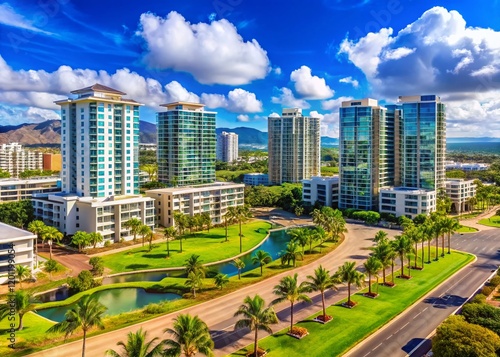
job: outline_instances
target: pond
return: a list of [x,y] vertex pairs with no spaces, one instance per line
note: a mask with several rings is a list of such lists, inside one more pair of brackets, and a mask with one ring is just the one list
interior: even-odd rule
[[[173,293],[147,293],[143,288],[117,288],[115,289],[104,290],[95,293],[91,296],[97,297],[99,301],[108,308],[105,315],[114,315],[139,309],[151,303],[157,303],[164,300],[176,300],[181,298],[181,296]],[[61,307],[38,310],[37,313],[42,316],[53,321],[60,322],[64,320],[64,315],[68,310],[76,305],[74,302],[73,304]]]
[[[259,266],[256,264],[252,264],[251,260],[255,250],[263,250],[269,253],[274,261],[280,257],[280,252],[286,248],[286,246],[290,239],[285,230],[271,231],[269,238],[259,247],[239,258],[245,263],[245,267],[242,271],[242,273],[252,270]],[[159,272],[131,273],[113,277],[108,277],[103,280],[103,284],[111,284],[124,282],[147,281],[159,281],[166,277],[178,277],[183,276],[184,272],[182,269],[177,271]],[[229,276],[233,276],[237,275],[237,269],[229,262],[209,266],[209,271],[221,272]]]

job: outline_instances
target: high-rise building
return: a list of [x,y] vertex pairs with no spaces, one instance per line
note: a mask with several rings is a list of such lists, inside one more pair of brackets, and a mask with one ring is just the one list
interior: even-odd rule
[[383,184],[388,184],[392,181],[390,157],[387,151],[388,143],[392,141],[390,125],[387,125],[386,109],[378,105],[377,100],[366,98],[368,99],[345,101],[340,109],[339,166],[340,181],[339,208],[353,208],[365,210],[377,210],[379,191]]
[[55,102],[61,106],[61,114],[62,192],[34,194],[32,199],[35,215],[46,223],[55,227],[65,234],[72,235],[77,231],[100,232],[105,241],[119,242],[123,239],[133,239],[133,234],[123,225],[129,218],[138,218],[144,224],[153,229],[155,221],[154,204],[153,199],[139,195],[139,164],[138,160],[139,118],[139,103],[131,99],[122,98],[126,93],[98,84],[71,92],[75,97]]
[[230,163],[235,162],[238,158],[238,136],[236,133],[228,132],[223,131],[217,138],[217,160]]
[[204,111],[204,104],[182,102],[161,105],[168,110],[157,114],[158,139],[158,148],[157,152],[158,162],[158,181],[174,186],[183,186],[215,182],[216,138],[215,126],[216,122],[216,113]]
[[285,182],[297,183],[320,174],[320,119],[315,117],[302,116],[302,110],[298,108],[291,109],[283,109],[282,116],[270,116],[268,119],[268,168],[269,182],[272,184],[281,184]]
[[62,167],[62,158],[61,154],[48,153],[44,153],[43,156],[43,170],[61,171]]
[[400,172],[401,186],[419,188],[431,190],[437,190],[445,187],[445,164],[444,166],[446,147],[446,123],[445,106],[436,95],[419,95],[415,96],[400,96],[398,102],[402,112],[402,117],[400,123],[400,151],[401,159]]
[[43,167],[43,153],[32,150],[28,150],[18,143],[14,142],[9,144],[2,144],[0,147],[0,169],[9,172],[12,177],[18,177],[23,171],[30,170],[41,170]]
[[139,129],[139,108],[140,104],[133,100],[121,98],[125,93],[99,84],[70,92],[77,97],[55,102],[61,106],[61,149],[63,166],[61,175],[63,191],[75,193],[79,196],[104,197],[108,196],[139,193],[138,178],[139,174],[138,151]]

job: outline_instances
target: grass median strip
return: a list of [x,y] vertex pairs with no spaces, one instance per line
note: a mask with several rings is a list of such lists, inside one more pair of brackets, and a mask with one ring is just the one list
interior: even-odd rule
[[[459,252],[454,252],[450,255],[446,255],[437,262],[426,264],[424,270],[412,270],[412,276],[411,280],[396,279],[397,286],[391,288],[383,286],[379,287],[379,298],[371,299],[363,296],[364,290],[354,295],[352,299],[358,303],[354,309],[346,309],[340,305],[344,300],[328,308],[327,314],[333,316],[333,321],[324,325],[310,321],[320,313],[310,316],[307,320],[299,322],[297,326],[308,328],[309,335],[300,341],[287,335],[288,329],[282,330],[259,341],[259,347],[268,351],[270,356],[290,356],[294,355],[311,357],[320,356],[338,356],[344,353],[369,335],[373,333],[406,309],[416,301],[448,278],[461,268],[473,260],[473,255]],[[247,352],[253,350],[253,344],[230,355],[231,356],[245,356]]]

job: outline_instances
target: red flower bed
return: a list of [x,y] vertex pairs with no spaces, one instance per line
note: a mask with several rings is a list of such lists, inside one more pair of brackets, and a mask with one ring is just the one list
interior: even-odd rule
[[353,308],[356,304],[357,306],[357,303],[353,301],[349,301],[351,302],[346,302],[342,303],[342,306],[349,308]]
[[290,335],[298,339],[300,339],[304,337],[309,334],[307,329],[302,327],[295,326],[287,333]]
[[320,315],[316,317],[315,320],[319,322],[326,323],[332,320],[333,319],[332,316],[328,315]]

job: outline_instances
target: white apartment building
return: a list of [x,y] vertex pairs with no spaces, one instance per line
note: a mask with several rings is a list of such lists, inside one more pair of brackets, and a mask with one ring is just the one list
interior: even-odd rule
[[43,170],[43,153],[41,152],[26,149],[21,145],[15,142],[8,144],[2,144],[0,148],[0,169],[9,172],[12,177],[18,177],[20,173],[26,170]]
[[198,213],[209,213],[213,224],[219,224],[224,222],[223,217],[226,213],[228,207],[244,205],[244,184],[239,184],[227,182],[215,182],[217,183],[173,188],[166,188],[150,190],[146,191],[147,198],[154,199],[156,213],[157,223],[162,226],[168,227],[174,225],[174,212],[179,211],[185,214],[192,216]]
[[118,242],[122,239],[129,240],[133,238],[129,230],[123,227],[123,223],[134,217],[138,218],[153,230],[155,225],[155,216],[153,199],[139,195],[123,196],[114,196],[103,198],[81,197],[71,194],[57,193],[55,194],[41,194],[35,195],[34,204],[35,216],[42,220],[47,224],[55,227],[66,235],[72,235],[77,231],[100,232],[104,239],[113,242]]
[[42,193],[48,193],[60,191],[61,187],[61,179],[55,175],[50,177],[44,177],[25,179],[0,179],[0,202],[25,200],[25,199],[32,199],[33,194]]
[[249,174],[244,174],[243,182],[247,185],[254,186],[262,185],[265,186],[269,185],[269,179],[268,174],[258,173],[247,173]]
[[302,180],[302,201],[309,203],[312,207],[317,202],[323,206],[327,206],[337,208],[339,200],[339,183],[340,181],[339,176],[315,176],[310,179]]
[[123,223],[133,217],[139,218],[143,223],[154,229],[154,206],[153,199],[139,195],[139,106],[143,105],[131,99],[122,98],[127,94],[99,84],[70,92],[76,97],[55,102],[61,106],[61,139],[62,169],[61,178],[62,192],[51,194],[35,194],[32,200],[36,216],[48,224],[54,226],[65,234],[71,235],[77,231],[100,232],[106,240],[117,242],[122,239],[131,239],[130,231],[123,227]]
[[391,213],[397,217],[401,216],[405,216],[412,219],[419,214],[428,214],[436,210],[436,191],[401,187],[384,188],[380,190],[380,195],[379,212],[384,213]]
[[0,284],[4,283],[8,280],[9,258],[9,252],[13,244],[13,253],[12,257],[16,265],[23,265],[29,267],[33,272],[35,264],[34,243],[37,236],[32,233],[0,222]]
[[227,132],[223,131],[217,138],[217,147],[216,156],[217,160],[230,163],[237,161],[238,157],[238,135],[232,132]]
[[488,169],[490,165],[489,164],[481,163],[464,163],[449,161],[445,161],[445,169],[448,170],[453,170],[474,171],[481,171],[488,170]]
[[447,196],[451,199],[452,203],[451,210],[459,214],[462,212],[470,209],[469,200],[472,196],[473,198],[476,194],[476,185],[474,184],[474,180],[454,179],[449,179],[445,181],[446,192]]

